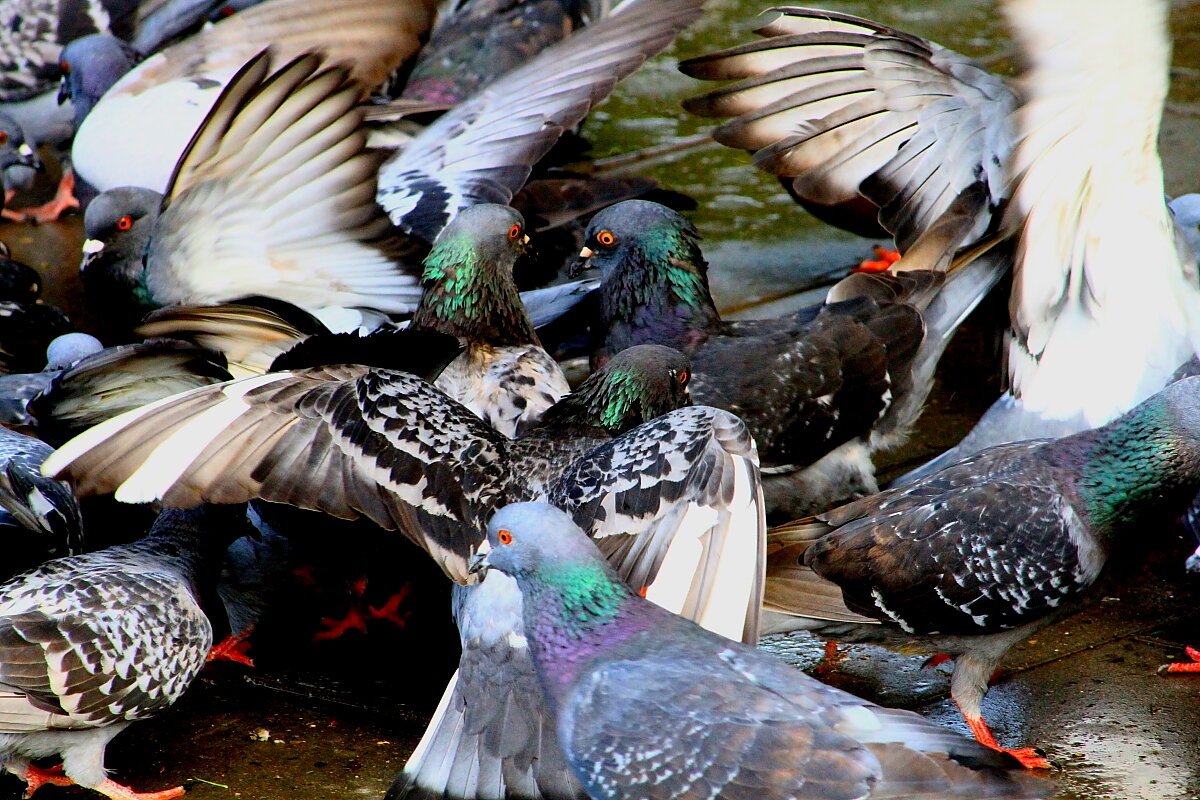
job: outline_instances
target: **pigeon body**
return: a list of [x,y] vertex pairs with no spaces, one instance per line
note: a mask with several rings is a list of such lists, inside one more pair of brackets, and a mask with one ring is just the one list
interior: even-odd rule
[[[1146,530],[1164,529],[1186,509],[1200,487],[1200,377],[1178,381],[1108,425],[1056,440],[1037,440],[996,446],[912,483],[787,526],[773,533],[766,605],[772,630],[806,628],[841,641],[863,640],[912,645],[956,657],[951,694],[979,739],[994,745],[979,712],[987,682],[1006,651],[1040,627],[1092,600],[1120,565],[1137,555]],[[1020,751],[1027,764],[1046,765],[1029,751]]]
[[[96,552],[51,561],[0,586],[0,752],[4,768],[26,780],[34,790],[42,783],[78,784],[114,798],[154,797],[163,799],[182,795],[182,788],[141,796],[107,778],[103,763],[106,744],[131,722],[154,715],[174,703],[201,670],[212,643],[212,628],[197,599],[208,570],[215,572],[228,539],[209,528],[230,511],[209,509],[189,512],[166,510],[146,539]],[[62,757],[63,774],[53,774],[30,765],[30,758]]]
[[621,581],[566,513],[541,503],[506,506],[493,517],[478,562],[514,577],[522,593],[526,635],[541,684],[554,710],[560,742],[574,771],[592,798],[758,797],[783,798],[880,797],[1049,797],[1051,785],[1008,771],[1016,762],[908,712],[882,708],[820,683],[746,645],[726,640],[645,601]]
[[830,291],[829,302],[777,319],[725,322],[720,317],[708,289],[707,270],[695,229],[677,213],[653,203],[631,199],[598,213],[588,226],[584,264],[602,270],[598,318],[593,323],[593,364],[601,364],[614,353],[633,344],[652,342],[677,348],[691,356],[696,374],[693,389],[698,401],[730,410],[744,419],[757,440],[769,478],[766,487],[772,509],[808,514],[877,490],[869,453],[901,441],[919,412],[930,385],[933,369],[952,331],[1004,271],[1001,260],[979,259],[951,274],[917,269],[896,275],[853,275]]

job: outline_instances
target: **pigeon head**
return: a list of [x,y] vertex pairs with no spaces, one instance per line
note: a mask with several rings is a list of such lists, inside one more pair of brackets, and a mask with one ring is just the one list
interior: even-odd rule
[[526,502],[507,505],[497,511],[488,524],[487,541],[479,547],[472,561],[472,572],[494,568],[518,580],[525,589],[525,580],[581,580],[589,584],[611,582],[621,589],[617,594],[629,594],[629,590],[611,570],[593,543],[564,511],[545,503]]
[[104,350],[102,342],[89,334],[78,332],[73,332],[61,335],[52,340],[46,349],[47,369],[65,369],[85,357]]
[[[641,200],[627,200],[606,208],[594,216],[585,233],[585,246],[572,270],[573,275],[587,268],[599,269],[606,279],[615,271],[662,268],[671,262],[677,262],[677,269],[706,277],[707,267],[698,244],[700,235],[692,223],[675,211],[658,203]],[[704,290],[707,295],[707,283],[705,278]]]
[[631,200],[616,204],[595,215],[585,232],[585,246],[571,272],[577,275],[584,267],[601,270],[600,319],[596,328],[607,336],[594,364],[627,347],[648,342],[663,343],[690,354],[708,334],[722,324],[708,288],[707,266],[698,245],[699,234],[691,223],[670,208],[649,201]]
[[676,409],[691,405],[691,398],[687,388],[690,378],[690,359],[672,348],[658,345],[638,345],[622,351],[580,385],[578,389],[558,402],[543,414],[543,422],[552,424],[567,421],[603,428],[615,436]]
[[43,170],[43,166],[33,147],[27,140],[23,129],[17,121],[7,113],[0,112],[0,168],[3,172],[3,187],[7,191],[27,188],[32,184],[35,172]]
[[528,243],[523,216],[510,207],[492,204],[480,204],[463,209],[438,235],[424,263],[423,284],[424,293],[413,319],[414,327],[436,330],[465,339],[499,346],[537,343],[537,337],[522,305],[513,277],[513,265]]
[[41,278],[37,271],[22,262],[12,259],[6,246],[0,245],[0,300],[11,301],[22,303],[34,303],[40,295],[41,285]]
[[101,302],[117,304],[121,310],[146,310],[156,307],[146,286],[144,262],[152,231],[162,203],[162,194],[140,187],[119,187],[102,193],[89,204],[84,215],[84,226],[87,237],[83,245],[82,273],[86,289]]
[[73,105],[75,126],[77,130],[91,110],[108,89],[132,68],[138,59],[136,53],[121,40],[109,34],[93,34],[71,41],[60,53],[60,67],[63,73],[58,98],[60,104],[70,99]]

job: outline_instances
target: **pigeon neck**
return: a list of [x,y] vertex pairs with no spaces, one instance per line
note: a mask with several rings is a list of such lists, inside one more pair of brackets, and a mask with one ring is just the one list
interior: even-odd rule
[[[1062,456],[1082,465],[1077,483],[1092,528],[1098,535],[1110,537],[1123,531],[1135,522],[1144,523],[1148,514],[1173,519],[1200,490],[1200,447],[1194,432],[1189,431],[1175,419],[1170,406],[1150,401],[1106,426],[1072,437]],[[1138,524],[1135,529],[1144,530],[1144,524]]]
[[632,593],[607,564],[599,561],[551,563],[543,567],[542,574],[537,580],[518,579],[523,594],[525,627],[529,635],[531,651],[548,694],[557,702],[566,693],[573,682],[599,654],[651,626],[651,614],[642,613],[647,603],[637,603]]
[[707,265],[695,244],[677,238],[673,247],[670,242],[657,249],[648,243],[627,255],[625,263],[612,270],[601,289],[601,311],[607,336],[604,348],[610,356],[637,344],[662,344],[691,355],[708,336],[720,328],[721,320],[710,293],[706,275]]
[[457,247],[451,243],[441,244],[426,260],[423,281],[424,292],[412,322],[414,327],[437,331],[458,337],[472,343],[484,343],[495,346],[520,345],[541,345],[522,304],[515,283],[501,272],[506,269],[511,273],[511,265],[484,265],[469,247]]
[[613,437],[672,410],[668,407],[658,408],[635,373],[613,372],[594,375],[574,392],[560,400],[543,413],[542,422],[548,424],[572,424],[601,429]]

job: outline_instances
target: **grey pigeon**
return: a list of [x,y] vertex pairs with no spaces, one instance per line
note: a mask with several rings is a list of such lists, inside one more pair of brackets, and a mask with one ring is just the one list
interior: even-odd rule
[[[1043,626],[1095,599],[1130,560],[1146,552],[1146,532],[1168,529],[1200,490],[1200,376],[1178,381],[1105,426],[1056,440],[1036,440],[995,446],[916,481],[772,531],[766,604],[767,630],[807,629],[839,641],[877,641],[955,657],[951,694],[979,741],[998,747],[982,718],[981,705],[989,679],[1007,650]],[[1012,752],[1031,767],[1049,765],[1032,747]]]
[[[118,499],[138,501],[160,496],[171,506],[210,499],[237,503],[255,496],[348,517],[364,515],[415,540],[453,578],[467,583],[467,559],[482,537],[486,518],[500,504],[518,499],[547,499],[566,508],[599,540],[622,570],[647,596],[734,637],[755,639],[762,512],[754,444],[743,424],[730,413],[703,407],[669,409],[686,403],[687,361],[679,354],[651,345],[622,353],[574,393],[552,406],[514,442],[433,387],[406,372],[345,366],[276,373],[200,390],[102,424],[65,445],[47,471],[68,472],[81,494],[116,491]],[[522,642],[515,594],[498,579],[459,592],[456,609],[468,668],[451,688],[422,746],[394,791],[464,797],[526,796],[531,790],[555,797],[578,797],[580,791],[550,745]]]
[[719,637],[638,597],[609,566],[568,515],[544,503],[522,503],[502,508],[489,522],[487,543],[481,546],[474,564],[503,572],[516,580],[523,598],[524,629],[542,687],[553,708],[559,739],[573,770],[594,800],[677,798],[949,798],[1050,797],[1054,786],[1014,771],[1016,761],[909,712],[884,708],[824,685],[751,647]]
[[709,292],[707,264],[699,246],[699,232],[681,215],[656,203],[630,199],[599,212],[589,223],[580,266],[597,268],[602,275],[596,318],[592,321],[593,367],[632,344],[654,343],[675,347],[692,357],[696,375],[693,389],[699,402],[730,410],[747,422],[759,447],[766,478],[764,489],[772,511],[796,515],[812,513],[878,490],[870,454],[902,442],[929,393],[938,359],[958,325],[1005,272],[1008,260],[996,254],[948,265],[948,271],[923,269],[849,276],[831,289],[826,302],[776,319],[723,321]]
[[[155,715],[176,702],[202,668],[212,644],[212,627],[199,602],[200,590],[209,580],[214,584],[221,554],[231,539],[223,533],[242,529],[225,518],[244,510],[208,507],[192,511],[165,510],[145,539],[87,554],[53,560],[0,585],[0,758],[5,769],[26,781],[30,794],[43,784],[84,786],[116,800],[166,800],[183,795],[183,787],[140,795],[106,776],[103,756],[109,741],[132,722]],[[30,764],[31,759],[61,756],[62,770],[47,770]]]
[[32,185],[38,171],[43,170],[43,166],[32,145],[27,140],[21,125],[8,113],[0,111],[0,180],[3,190],[3,200],[0,204],[0,209],[8,212],[3,215],[5,219],[24,219],[21,215],[8,209],[15,194],[19,191],[29,189]]

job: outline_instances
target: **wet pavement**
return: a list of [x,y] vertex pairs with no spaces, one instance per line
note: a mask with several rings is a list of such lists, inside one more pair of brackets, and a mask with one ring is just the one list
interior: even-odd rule
[[[412,593],[406,626],[376,623],[332,642],[311,642],[312,626],[267,626],[255,644],[258,669],[223,662],[210,667],[175,709],[122,733],[108,750],[113,777],[143,792],[185,784],[189,798],[258,800],[380,797],[418,740],[456,659],[446,597],[439,589]],[[1183,562],[1191,547],[1178,531],[1148,531],[1148,562],[1136,566],[1093,607],[1042,631],[1011,652],[984,705],[984,715],[1002,745],[1042,747],[1053,762],[1061,798],[1105,800],[1200,799],[1200,675],[1159,677],[1157,665],[1182,658],[1185,643],[1200,644],[1200,578],[1183,573]],[[715,292],[723,304],[751,317],[780,313],[800,303],[798,292],[864,257],[868,245],[807,219],[769,178],[755,173],[744,155],[711,146],[632,167],[696,197],[701,206],[694,217],[705,236]],[[913,444],[892,456],[895,472],[955,442],[997,393],[998,357],[989,331],[1005,311],[1002,299],[982,309],[944,357],[937,388]],[[683,115],[661,116],[696,85],[674,72],[671,60],[660,60],[632,79],[590,125],[598,156],[685,139],[704,125]],[[846,648],[846,659],[821,678],[877,702],[914,709],[965,734],[967,729],[948,698],[949,665],[925,670],[922,658],[857,644]],[[1172,22],[1177,36],[1172,93],[1162,138],[1170,193],[1200,190],[1200,4],[1178,3]],[[929,2],[844,2],[829,7],[880,19],[1006,67],[1004,34],[985,0]],[[0,223],[0,239],[48,277],[45,298],[66,309],[85,330],[102,325],[84,305],[77,270],[81,227],[78,217],[38,228]],[[711,0],[713,16],[684,37],[675,52],[685,57],[746,39],[747,19],[766,4],[747,0]],[[802,669],[815,670],[822,655],[822,644],[803,634],[769,638],[764,646]],[[46,787],[38,798],[89,797],[83,790]],[[17,780],[0,778],[0,798],[21,796]],[[290,599],[278,613],[285,618],[300,613]],[[409,560],[394,554],[397,571]]]

